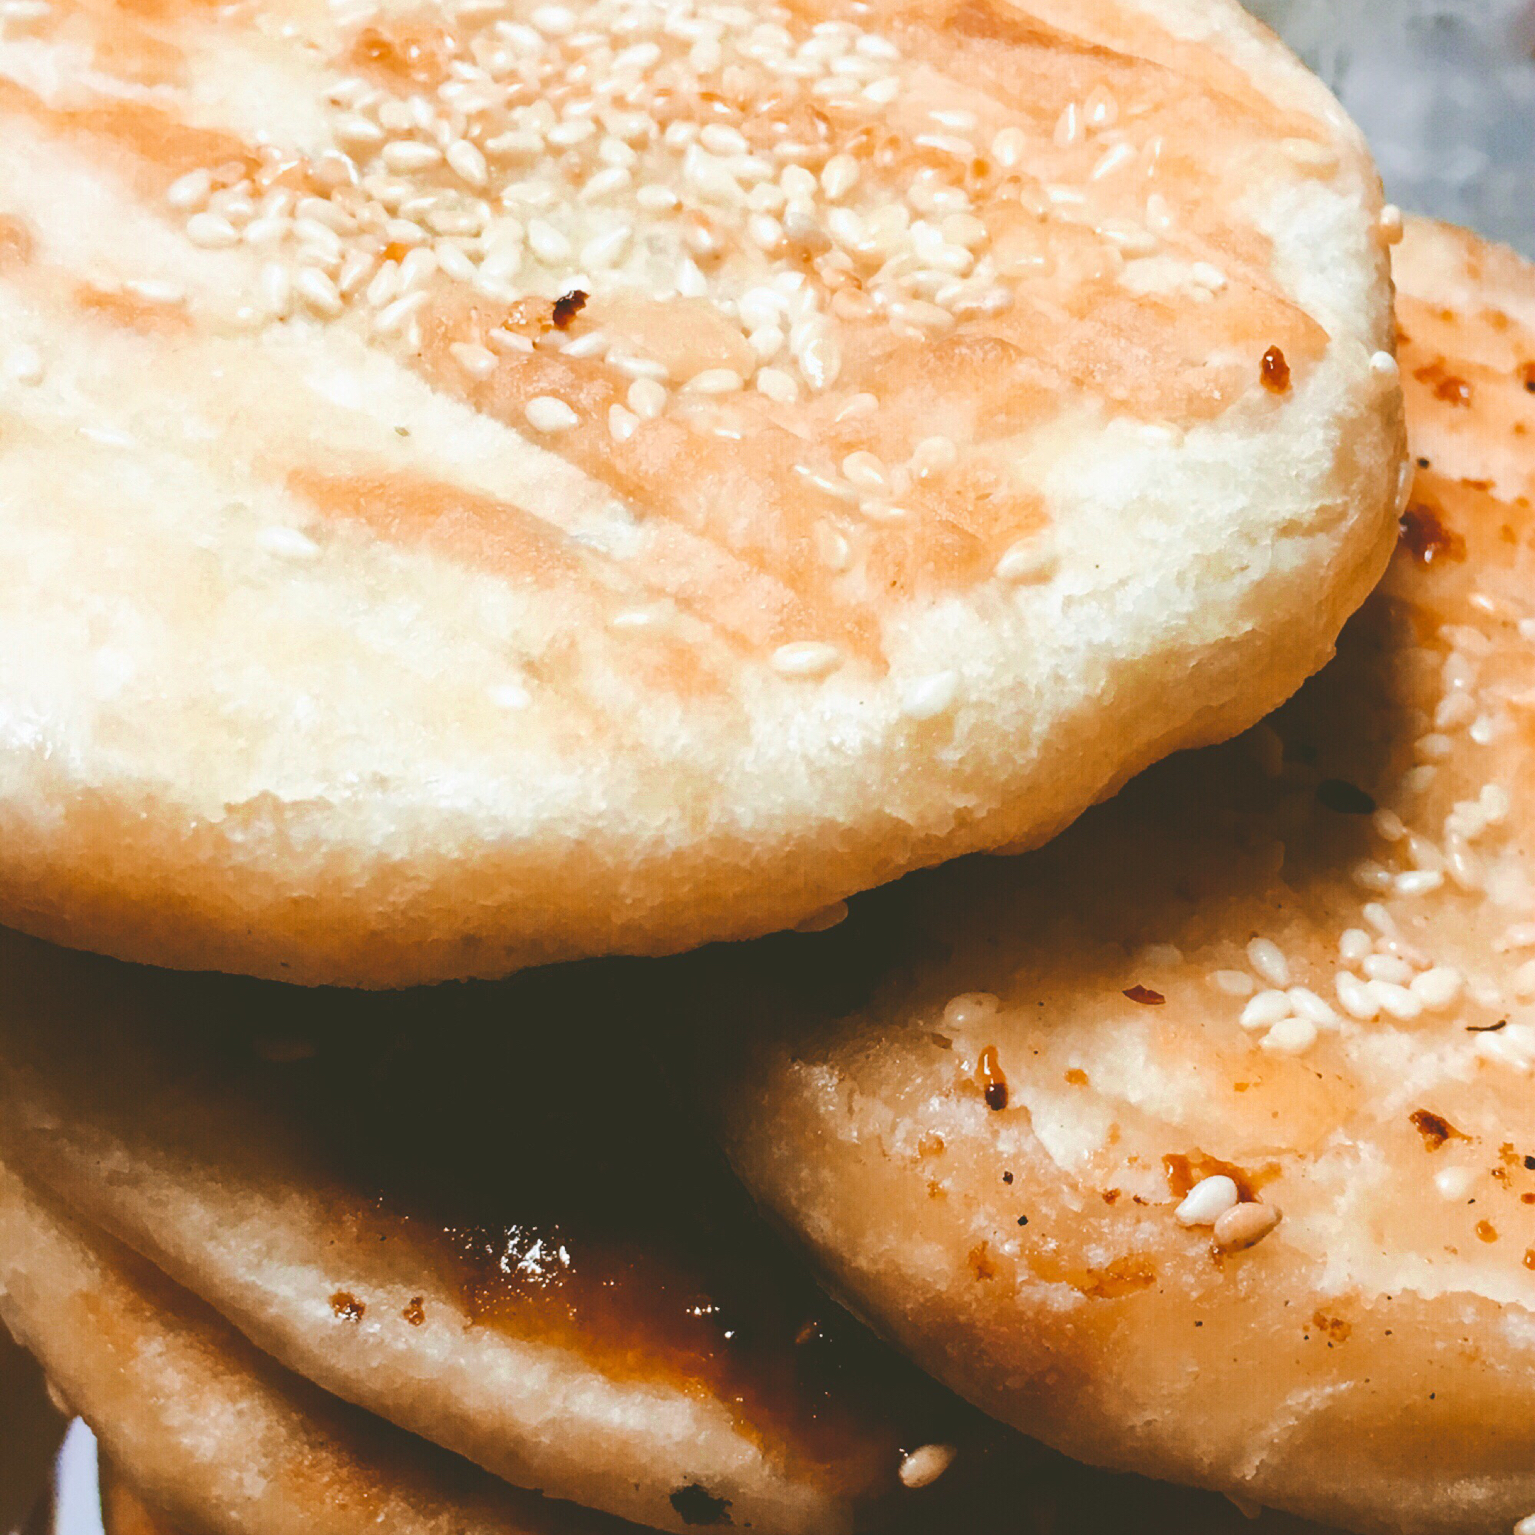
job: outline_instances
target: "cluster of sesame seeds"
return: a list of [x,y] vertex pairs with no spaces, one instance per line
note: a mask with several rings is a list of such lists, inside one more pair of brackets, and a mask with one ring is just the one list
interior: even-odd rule
[[[571,293],[708,300],[736,337],[687,361],[664,359],[620,324],[604,334],[601,322],[531,338],[514,327],[464,337],[452,354],[472,378],[492,372],[499,354],[539,346],[601,359],[648,387],[610,412],[609,428],[620,441],[657,413],[747,391],[782,407],[833,389],[842,373],[849,327],[873,324],[921,340],[1010,308],[1018,280],[1038,277],[1052,259],[1038,239],[995,242],[990,214],[1003,205],[1091,230],[1109,266],[1154,257],[1176,217],[1153,183],[1164,145],[1153,135],[1135,135],[1136,108],[1099,87],[1064,108],[1049,135],[1035,135],[979,97],[973,108],[932,87],[889,39],[846,20],[797,25],[789,11],[696,0],[594,0],[577,6],[458,0],[419,41],[395,37],[366,3],[347,10],[363,68],[330,84],[333,143],[301,153],[264,145],[254,166],[238,162],[191,171],[172,186],[167,201],[193,243],[210,250],[247,246],[262,258],[256,292],[240,312],[250,324],[360,311],[372,337],[408,341],[438,285],[455,282],[505,304]],[[901,517],[899,467],[858,455],[813,470],[876,517]],[[1220,293],[1228,275],[1209,261],[1192,261],[1182,275],[1192,298]]]
[[[1535,1021],[1519,1016],[1535,998],[1535,924],[1520,914],[1529,893],[1511,830],[1515,801],[1506,783],[1491,777],[1476,784],[1478,754],[1519,737],[1514,718],[1531,692],[1527,685],[1535,623],[1510,608],[1510,601],[1478,593],[1466,604],[1477,619],[1500,617],[1501,625],[1458,620],[1437,625],[1438,646],[1424,646],[1413,659],[1425,688],[1411,717],[1424,721],[1411,743],[1410,758],[1376,798],[1342,784],[1338,808],[1358,812],[1377,848],[1349,868],[1349,881],[1360,899],[1356,921],[1338,933],[1335,968],[1300,986],[1291,958],[1270,938],[1256,935],[1247,946],[1244,966],[1213,969],[1207,976],[1211,987],[1241,1004],[1236,1020],[1269,1054],[1302,1055],[1324,1035],[1366,1025],[1491,1016],[1492,1024],[1473,1026],[1475,1052],[1485,1060],[1526,1072],[1535,1067]],[[1489,945],[1494,963],[1474,971],[1436,956],[1434,924],[1410,918],[1425,899],[1436,894],[1443,900],[1465,899],[1489,914],[1516,914]],[[1265,725],[1250,738],[1260,765],[1271,778],[1284,773],[1284,743]],[[1446,788],[1469,777],[1475,787],[1452,799]]]

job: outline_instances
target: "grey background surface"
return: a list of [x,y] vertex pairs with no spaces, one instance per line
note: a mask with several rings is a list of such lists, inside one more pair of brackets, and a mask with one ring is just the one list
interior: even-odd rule
[[1337,93],[1370,138],[1390,196],[1404,207],[1464,224],[1535,255],[1535,0],[1245,0],[1248,8],[1280,32]]

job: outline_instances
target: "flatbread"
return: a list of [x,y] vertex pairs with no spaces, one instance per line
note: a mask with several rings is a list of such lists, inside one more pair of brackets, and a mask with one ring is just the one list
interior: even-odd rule
[[0,593],[0,920],[44,937],[141,961],[378,988],[602,952],[657,953],[796,925],[854,891],[967,850],[1039,842],[1148,761],[1248,726],[1316,669],[1387,559],[1402,449],[1379,183],[1359,136],[1324,89],[1231,0],[943,0],[940,5],[618,0],[243,0],[215,7],[60,0],[7,17],[0,67],[0,564],[24,574]]
[[135,1482],[170,1520],[194,1535],[367,1535],[382,1529],[401,1535],[622,1535],[632,1526],[506,1487],[463,1462],[344,1405],[278,1369],[217,1316],[111,1240],[67,1215],[0,1167],[0,1313],[92,1426],[110,1459],[133,1467]]
[[1535,1056],[1535,517],[1535,270],[1459,231],[1415,224],[1398,263],[1402,355],[1419,477],[1387,582],[1345,634],[1338,660],[1271,721],[1232,746],[1162,764],[1041,854],[1020,861],[968,861],[857,905],[845,929],[716,962],[701,1039],[722,1057],[706,1085],[736,1167],[770,1212],[800,1235],[839,1288],[926,1368],[992,1413],[1083,1459],[1210,1487],[1365,1532],[1487,1535],[1535,1511],[1535,1136],[1529,1107]]
[[[726,1521],[770,1535],[831,1535],[937,1505],[979,1469],[990,1428],[878,1346],[830,1301],[760,1221],[708,1138],[679,1109],[627,1002],[627,981],[601,968],[531,974],[506,984],[371,997],[139,969],[0,933],[0,1153],[91,1223],[109,1229],[303,1378],[477,1462],[505,1480],[675,1532]],[[906,1454],[936,1443],[959,1451],[952,1467],[925,1492],[902,1485]]]

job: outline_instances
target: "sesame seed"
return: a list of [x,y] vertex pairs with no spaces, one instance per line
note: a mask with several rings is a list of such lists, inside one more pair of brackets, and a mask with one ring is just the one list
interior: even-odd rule
[[628,441],[640,423],[640,417],[624,406],[615,402],[609,407],[608,416],[609,431],[614,440],[621,443]]
[[1174,1212],[1176,1220],[1184,1227],[1214,1226],[1221,1216],[1240,1202],[1239,1192],[1234,1181],[1227,1175],[1214,1175],[1205,1178],[1193,1186]]
[[942,1016],[942,1022],[945,1027],[960,1031],[975,1027],[991,1019],[999,1011],[1000,999],[992,993],[975,992],[959,994],[951,998],[945,1006]]
[[382,159],[387,169],[396,174],[410,174],[431,168],[442,162],[442,152],[436,146],[412,139],[396,139],[387,143],[382,150]]
[[711,395],[717,395],[735,392],[741,389],[745,381],[740,374],[730,369],[713,368],[701,371],[688,380],[684,387],[688,392]]
[[1441,1011],[1450,1007],[1459,999],[1463,986],[1463,978],[1458,969],[1446,966],[1437,966],[1415,977],[1410,984],[1410,990],[1429,1011]]
[[531,702],[531,696],[526,688],[516,683],[494,685],[486,691],[492,703],[503,709],[518,710],[528,707]]
[[1394,887],[1398,895],[1409,897],[1430,893],[1444,885],[1444,874],[1440,869],[1407,871],[1396,875],[1394,881]]
[[815,679],[827,676],[841,665],[843,655],[835,645],[812,641],[802,641],[782,645],[773,652],[771,662],[773,670],[786,677]]
[[1191,277],[1196,285],[1211,292],[1219,292],[1227,286],[1228,279],[1224,271],[1208,262],[1198,261],[1191,267]]
[[883,463],[876,455],[863,449],[849,454],[842,460],[841,469],[845,478],[854,485],[862,489],[878,491],[889,491],[890,481]]
[[1399,842],[1406,834],[1406,828],[1400,817],[1395,812],[1381,807],[1374,812],[1372,823],[1378,835],[1388,842]]
[[1292,1014],[1292,1005],[1286,991],[1270,989],[1259,992],[1248,1001],[1239,1018],[1240,1026],[1245,1029],[1254,1030],[1270,1027]]
[[839,900],[812,913],[795,924],[793,930],[798,933],[810,934],[828,931],[838,926],[847,919],[849,912],[848,903],[844,900]]
[[1070,103],[1059,115],[1053,133],[1053,141],[1058,148],[1069,148],[1081,142],[1084,136],[1081,112],[1076,103]]
[[761,368],[756,375],[755,384],[760,393],[780,404],[792,404],[799,398],[799,384],[793,376],[783,370],[775,368]]
[[958,674],[952,671],[945,671],[916,680],[904,689],[901,699],[901,711],[904,716],[919,721],[931,720],[947,713],[956,701],[958,690]]
[[1351,963],[1357,963],[1368,957],[1373,951],[1373,941],[1368,932],[1358,928],[1349,928],[1341,936],[1339,942],[1340,957]]
[[1117,99],[1102,86],[1097,86],[1089,95],[1084,104],[1084,114],[1087,127],[1096,132],[1110,127],[1118,120],[1119,110]]
[[1424,1005],[1420,998],[1404,986],[1381,980],[1373,980],[1366,983],[1373,997],[1379,1004],[1382,1011],[1401,1021],[1410,1021],[1420,1016],[1424,1009]]
[[476,343],[454,343],[449,347],[450,354],[464,371],[477,380],[488,378],[497,369],[498,361],[496,354],[487,348]]
[[1316,1042],[1318,1035],[1317,1026],[1308,1019],[1296,1015],[1281,1020],[1271,1027],[1260,1042],[1260,1048],[1269,1053],[1281,1055],[1299,1055],[1310,1049]]
[[1367,924],[1384,937],[1394,937],[1398,931],[1397,924],[1386,907],[1378,902],[1370,902],[1363,907],[1361,913]]
[[45,366],[40,352],[33,346],[23,343],[12,348],[5,358],[5,376],[18,384],[29,387],[34,387],[42,383],[45,376]]
[[833,384],[840,373],[842,358],[840,346],[827,330],[817,329],[799,350],[798,360],[801,374],[814,392],[822,392]]
[[322,551],[319,544],[298,529],[283,525],[270,525],[258,530],[255,541],[263,552],[282,558],[302,562],[318,559]]
[[1400,985],[1407,985],[1416,973],[1410,965],[1396,955],[1372,953],[1363,963],[1362,968],[1368,979],[1384,981]]
[[1268,939],[1258,937],[1250,941],[1246,950],[1248,961],[1259,977],[1275,987],[1287,987],[1291,982],[1291,972],[1288,960],[1276,944]]
[[344,308],[344,301],[334,281],[324,272],[315,267],[305,266],[298,270],[293,280],[293,291],[319,317],[329,319],[340,315]]
[[213,249],[230,247],[240,243],[240,235],[227,219],[215,214],[203,212],[192,215],[187,222],[186,233],[190,241],[201,248]]
[[567,261],[573,252],[570,243],[547,219],[535,218],[530,220],[527,229],[528,244],[536,257],[546,264],[557,264]]
[[1021,128],[1010,126],[999,131],[992,141],[991,152],[994,159],[1005,169],[1010,169],[1021,163],[1028,143]]
[[[1394,204],[1388,204],[1383,207],[1379,216],[1379,227],[1382,238],[1387,245],[1396,245],[1404,238],[1405,228],[1402,210]],[[1535,1535],[1535,1530],[1531,1530],[1527,1535]]]
[[429,295],[424,291],[418,291],[403,296],[386,305],[379,313],[373,323],[373,331],[380,336],[389,336],[401,333],[426,302]]
[[1329,146],[1305,138],[1287,138],[1282,143],[1281,148],[1289,160],[1300,169],[1322,175],[1336,170],[1339,162],[1336,152]]
[[1477,1175],[1475,1168],[1465,1167],[1446,1167],[1435,1173],[1434,1182],[1437,1192],[1446,1200],[1457,1201],[1465,1198],[1475,1183]]
[[1255,984],[1251,976],[1245,971],[1227,969],[1211,972],[1208,978],[1210,984],[1217,990],[1225,994],[1240,998],[1250,997],[1255,992]]
[[1277,1206],[1255,1202],[1248,1202],[1237,1205],[1220,1216],[1215,1223],[1213,1235],[1216,1247],[1221,1251],[1232,1252],[1244,1250],[1258,1243],[1275,1229],[1282,1219],[1282,1213]]
[[1291,987],[1286,993],[1297,1015],[1320,1028],[1334,1026],[1339,1022],[1337,1013],[1320,995],[1307,987]]
[[831,157],[823,168],[820,178],[820,187],[829,201],[838,201],[850,191],[859,180],[859,164],[851,155],[839,154]]
[[166,194],[167,203],[174,209],[190,214],[203,208],[206,204],[212,189],[211,173],[205,169],[196,169],[174,180]]
[[628,407],[639,419],[653,419],[659,416],[665,408],[667,400],[667,391],[663,385],[653,379],[636,379],[630,386],[626,395]]
[[473,187],[484,187],[490,177],[484,154],[472,143],[462,138],[451,143],[446,153],[447,164],[460,178]]
[[1350,876],[1354,883],[1364,889],[1383,893],[1393,888],[1393,878],[1389,870],[1377,862],[1365,859],[1352,867]]
[[1390,353],[1383,351],[1376,351],[1370,359],[1370,370],[1373,377],[1380,381],[1393,383],[1400,377],[1400,369],[1396,359]]
[[1349,971],[1341,970],[1335,976],[1335,988],[1341,1008],[1351,1017],[1362,1022],[1374,1021],[1380,1016],[1381,1005],[1369,986]]
[[524,408],[524,415],[530,426],[539,432],[549,434],[565,431],[578,424],[579,418],[576,412],[564,401],[549,395],[540,395],[529,400]]
[[922,1446],[904,1456],[899,1466],[899,1479],[908,1489],[919,1489],[931,1485],[944,1475],[954,1463],[958,1452],[953,1445],[931,1443]]
[[1034,537],[1017,541],[1006,550],[998,562],[996,572],[998,579],[1010,584],[1020,584],[1048,579],[1053,574],[1056,564],[1056,556],[1051,542],[1046,538]]
[[1129,143],[1121,143],[1106,150],[1096,163],[1089,174],[1089,180],[1096,182],[1105,179],[1135,161],[1136,150]]

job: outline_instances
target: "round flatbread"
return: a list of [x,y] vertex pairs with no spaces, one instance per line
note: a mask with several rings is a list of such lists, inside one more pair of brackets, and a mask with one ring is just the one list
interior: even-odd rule
[[134,6],[63,0],[7,20],[0,56],[0,557],[18,577],[0,593],[0,920],[67,944],[168,965],[382,987],[599,952],[659,953],[795,925],[854,891],[967,850],[1038,842],[1150,760],[1245,728],[1316,669],[1386,561],[1402,451],[1379,184],[1358,135],[1323,88],[1230,0],[943,0],[939,5],[618,0]]
[[[833,1535],[938,1507],[976,1473],[991,1428],[879,1346],[827,1299],[759,1219],[707,1136],[678,1109],[616,978],[601,970],[532,973],[505,984],[375,996],[137,969],[0,932],[6,1003],[0,1023],[0,1150],[92,1224],[109,1229],[303,1378],[476,1462],[506,1480],[671,1531],[726,1521],[768,1535]],[[908,1455],[934,1445],[929,1489],[909,1488]]]
[[118,1464],[133,1465],[135,1485],[175,1523],[203,1535],[373,1535],[381,1529],[408,1535],[622,1535],[632,1526],[507,1487],[455,1457],[337,1402],[279,1369],[218,1317],[109,1238],[72,1218],[0,1166],[0,1311]]
[[726,1059],[708,1087],[737,1169],[771,1212],[796,1230],[859,1308],[938,1376],[989,1411],[1087,1460],[1219,1489],[1362,1531],[1487,1535],[1535,1511],[1535,849],[1535,270],[1457,231],[1415,225],[1398,264],[1402,355],[1419,477],[1386,583],[1344,635],[1336,663],[1241,743],[1160,765],[1049,848],[1022,861],[968,861],[866,900],[841,932],[770,941],[769,961],[716,961],[709,1032]]

